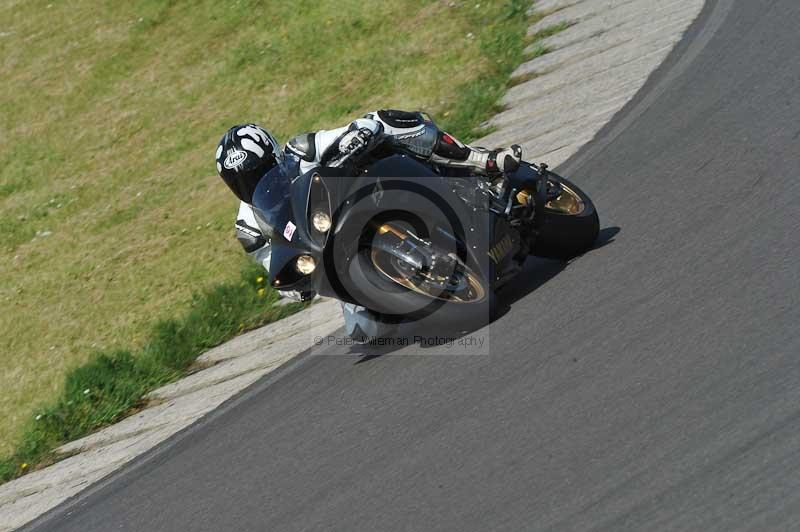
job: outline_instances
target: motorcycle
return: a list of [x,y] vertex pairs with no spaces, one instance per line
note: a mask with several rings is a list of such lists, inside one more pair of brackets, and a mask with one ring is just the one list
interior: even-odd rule
[[517,171],[491,180],[459,171],[427,165],[403,154],[350,161],[352,154],[343,154],[308,172],[291,179],[282,167],[275,168],[260,181],[252,197],[258,224],[273,243],[268,282],[276,289],[319,294],[364,307],[384,321],[419,319],[447,307],[447,315],[460,320],[465,313],[491,320],[496,310],[495,292],[518,274],[529,255],[569,260],[592,247],[599,233],[599,219],[593,202],[577,185],[551,171],[545,164],[522,163]]

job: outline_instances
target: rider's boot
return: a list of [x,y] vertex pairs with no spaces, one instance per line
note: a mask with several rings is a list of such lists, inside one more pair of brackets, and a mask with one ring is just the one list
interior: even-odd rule
[[430,160],[434,163],[446,166],[467,168],[477,174],[493,177],[505,173],[510,173],[518,170],[522,157],[522,148],[518,145],[512,145],[511,147],[488,150],[484,148],[467,146],[445,132],[440,132]]
[[388,323],[380,319],[377,315],[365,308],[351,303],[342,303],[342,309],[345,325],[345,332],[352,341],[357,344],[364,344],[392,336],[397,330],[397,324],[392,323]]

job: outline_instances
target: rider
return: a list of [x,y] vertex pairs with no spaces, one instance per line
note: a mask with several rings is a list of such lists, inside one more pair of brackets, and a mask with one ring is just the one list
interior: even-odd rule
[[[298,135],[291,139],[282,150],[273,136],[263,128],[254,124],[237,125],[228,130],[219,143],[216,153],[216,170],[241,202],[235,226],[238,240],[250,256],[268,270],[270,257],[269,241],[258,227],[251,204],[253,192],[261,178],[276,165],[283,165],[291,174],[300,175],[317,166],[326,164],[332,156],[369,150],[380,144],[391,152],[407,154],[429,164],[455,168],[464,168],[476,174],[490,176],[515,171],[519,166],[522,155],[520,146],[488,150],[467,145],[440,129],[423,113],[394,110],[379,110],[368,114],[343,127]],[[314,294],[289,293],[285,295],[307,299]],[[354,316],[359,309],[350,309]],[[344,316],[348,318],[348,306]]]

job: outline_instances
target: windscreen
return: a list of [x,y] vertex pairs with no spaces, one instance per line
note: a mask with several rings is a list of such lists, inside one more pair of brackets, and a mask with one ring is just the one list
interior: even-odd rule
[[253,196],[253,206],[260,229],[271,239],[284,240],[290,240],[293,233],[292,214],[290,195],[291,182],[280,164],[266,173],[255,189]]

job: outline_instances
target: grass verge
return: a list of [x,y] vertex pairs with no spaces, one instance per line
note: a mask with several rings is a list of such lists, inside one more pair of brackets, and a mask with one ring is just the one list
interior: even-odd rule
[[436,121],[442,127],[466,142],[470,142],[491,132],[488,128],[481,128],[480,124],[502,109],[498,102],[508,87],[510,75],[522,60],[525,46],[525,32],[532,19],[525,14],[532,4],[527,0],[510,0],[500,14],[491,13],[482,20],[475,21],[488,30],[478,33],[478,48],[482,56],[488,59],[486,68],[482,74],[475,79],[460,85],[457,90],[452,112],[448,112]]
[[[198,2],[146,0],[115,4],[99,17],[91,0],[78,0],[69,6],[16,3],[0,7],[4,28],[0,56],[9,75],[0,92],[0,124],[13,142],[0,145],[0,273],[8,282],[0,288],[0,297],[14,308],[0,316],[0,390],[0,456],[0,480],[7,480],[57,460],[54,448],[116,421],[141,407],[145,393],[184,375],[197,355],[244,330],[278,319],[299,307],[274,307],[275,292],[259,290],[257,266],[247,265],[238,279],[222,274],[240,250],[231,238],[230,217],[236,204],[213,172],[210,155],[221,132],[232,123],[250,120],[266,123],[280,138],[305,130],[339,125],[376,107],[428,110],[442,127],[469,141],[481,135],[480,123],[492,115],[525,46],[528,0],[493,0],[479,4],[434,0],[390,0],[365,4],[357,0],[306,1],[268,6],[253,0],[241,9],[222,9],[212,0]],[[40,94],[48,95],[48,113],[42,113]],[[58,19],[58,32],[40,32]],[[211,286],[192,297],[190,286]]]
[[194,296],[190,309],[181,318],[159,321],[153,326],[148,339],[139,350],[118,350],[95,353],[89,361],[67,372],[62,395],[55,402],[42,408],[27,426],[13,455],[0,460],[0,480],[6,481],[57,459],[54,450],[58,445],[84,436],[98,428],[113,423],[144,405],[144,395],[155,388],[184,376],[198,355],[242,332],[278,320],[307,306],[301,302],[275,306],[278,299],[277,292],[264,285],[263,270],[255,264],[245,263],[239,282],[220,283]]

